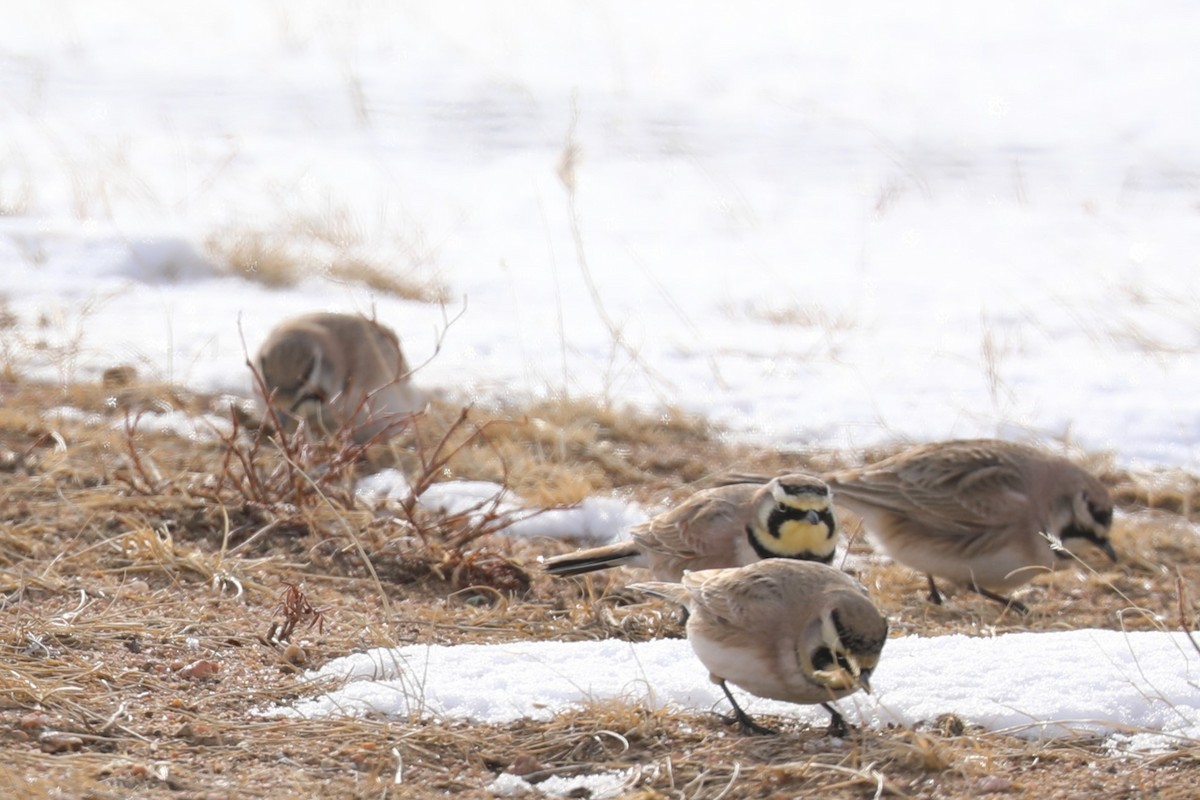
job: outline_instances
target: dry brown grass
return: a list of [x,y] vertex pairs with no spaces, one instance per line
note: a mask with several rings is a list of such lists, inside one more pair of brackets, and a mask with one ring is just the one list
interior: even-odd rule
[[[811,796],[840,798],[990,796],[1186,798],[1200,775],[1196,748],[1164,756],[1116,759],[1087,739],[1040,743],[965,728],[951,717],[910,729],[858,731],[844,743],[785,720],[771,720],[784,734],[770,739],[736,735],[710,716],[609,701],[550,719],[493,725],[411,719],[263,720],[251,710],[314,693],[303,671],[364,648],[405,644],[620,638],[636,640],[679,635],[671,619],[636,606],[624,573],[554,582],[531,566],[538,555],[569,549],[570,543],[509,539],[415,510],[399,522],[357,504],[349,487],[364,471],[394,465],[413,480],[500,479],[533,503],[567,503],[612,490],[649,503],[678,498],[726,467],[765,471],[798,464],[823,469],[846,461],[846,454],[776,452],[729,443],[701,420],[556,399],[520,408],[466,409],[440,403],[390,443],[354,450],[344,441],[275,444],[242,427],[238,436],[195,441],[143,432],[125,422],[144,409],[209,410],[211,399],[137,382],[117,388],[0,383],[0,783],[0,794],[27,797],[488,797],[487,787],[502,772],[524,773],[530,780],[633,769],[626,795],[641,798]],[[1101,572],[1067,571],[1039,580],[1021,596],[1035,609],[1028,619],[1009,618],[990,602],[961,594],[940,608],[925,603],[920,579],[902,568],[869,561],[862,574],[899,634],[1178,625],[1177,568],[1185,586],[1200,586],[1200,553],[1194,533],[1200,490],[1190,475],[1122,473],[1098,457],[1095,462],[1126,511],[1115,535],[1125,563]],[[100,421],[48,423],[39,410],[63,404],[84,409]],[[1183,598],[1184,613],[1195,623],[1194,598]]]
[[365,255],[365,238],[344,219],[338,217],[333,220],[303,218],[275,232],[246,229],[221,231],[208,237],[204,247],[210,257],[225,270],[273,288],[291,287],[309,278],[319,277],[338,283],[356,284],[378,293],[426,303],[445,303],[450,299],[448,289],[434,277],[426,257],[408,256],[399,263],[385,264]]
[[815,329],[829,333],[850,331],[858,325],[848,313],[834,315],[817,303],[806,304],[788,303],[782,305],[751,305],[744,310],[744,315],[752,319],[757,319],[772,325]]

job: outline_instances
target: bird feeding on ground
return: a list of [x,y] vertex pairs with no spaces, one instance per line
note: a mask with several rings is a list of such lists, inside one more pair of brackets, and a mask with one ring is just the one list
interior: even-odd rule
[[831,702],[861,689],[870,692],[869,678],[877,666],[889,626],[860,583],[839,570],[818,563],[771,558],[744,567],[687,572],[680,583],[648,582],[629,587],[679,603],[688,608],[687,638],[694,652],[731,703],[735,714],[728,722],[737,722],[747,733],[774,733],[754,721],[738,704],[727,686],[730,682],[755,696],[800,704],[820,704],[831,714],[830,735],[844,735],[848,727]]

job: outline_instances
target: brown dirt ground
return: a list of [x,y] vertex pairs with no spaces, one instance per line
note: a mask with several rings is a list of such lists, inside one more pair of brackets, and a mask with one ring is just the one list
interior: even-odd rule
[[[114,375],[114,386],[0,383],[0,795],[18,797],[489,797],[486,787],[503,771],[531,772],[531,778],[636,768],[627,796],[644,798],[1036,796],[1046,798],[1193,797],[1200,777],[1200,746],[1156,756],[1111,757],[1096,740],[1037,742],[971,729],[948,717],[911,729],[857,731],[844,742],[779,719],[780,737],[741,737],[710,716],[608,702],[541,722],[488,725],[430,720],[265,720],[250,710],[314,693],[302,673],[333,658],[374,646],[540,639],[645,638],[680,635],[668,616],[623,589],[632,576],[621,572],[583,580],[550,581],[535,566],[536,556],[569,550],[571,543],[514,541],[493,534],[504,519],[493,516],[480,528],[411,510],[381,515],[352,503],[351,481],[370,470],[393,465],[422,481],[475,478],[503,481],[533,503],[570,503],[596,492],[614,491],[648,503],[670,502],[726,468],[771,471],[785,465],[821,468],[883,455],[771,451],[733,443],[705,423],[676,414],[647,415],[563,398],[519,408],[461,408],[442,402],[393,444],[356,448],[342,441],[280,447],[244,428],[236,439],[193,439],[129,428],[139,411],[176,409],[249,422],[239,409],[168,387],[143,386]],[[861,576],[891,620],[894,635],[1102,627],[1136,629],[1194,626],[1200,557],[1193,524],[1200,515],[1200,486],[1182,473],[1129,474],[1098,453],[1088,460],[1117,496],[1122,510],[1114,536],[1123,564],[1055,573],[1019,594],[1035,611],[1023,620],[982,599],[960,594],[939,608],[925,601],[920,577],[890,564],[867,562]],[[85,410],[89,421],[46,421],[42,410],[66,405]]]

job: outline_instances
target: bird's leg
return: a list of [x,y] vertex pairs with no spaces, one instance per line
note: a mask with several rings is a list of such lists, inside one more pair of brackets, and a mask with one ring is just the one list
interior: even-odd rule
[[936,605],[942,605],[943,599],[937,587],[932,575],[927,574],[929,593],[928,597],[929,601]]
[[735,714],[731,717],[719,715],[726,724],[738,723],[747,735],[775,735],[777,731],[757,724],[737,703],[723,678],[717,682],[722,689],[732,706]]
[[831,717],[830,724],[827,733],[830,737],[845,738],[849,733],[849,728],[843,716],[829,703],[821,703],[822,707],[830,713]]
[[1010,607],[1022,615],[1026,615],[1030,613],[1028,607],[1021,602],[990,591],[981,587],[971,584],[970,588],[974,592],[1005,606]]

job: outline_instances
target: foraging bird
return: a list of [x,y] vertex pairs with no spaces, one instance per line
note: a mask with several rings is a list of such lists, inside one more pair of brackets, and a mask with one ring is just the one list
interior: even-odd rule
[[393,428],[399,417],[421,410],[425,404],[424,396],[410,383],[408,368],[395,333],[379,323],[359,315],[332,313],[312,313],[286,320],[274,328],[258,352],[255,363],[269,404],[279,413],[286,429],[292,430],[301,419],[312,429],[328,434],[349,424],[354,441],[364,443]]
[[838,504],[860,516],[876,545],[895,561],[927,574],[931,602],[942,603],[934,578],[941,577],[967,586],[973,591],[1027,613],[1027,607],[998,593],[1016,588],[1070,556],[1063,546],[1079,539],[1096,545],[1112,562],[1118,559],[1109,539],[1114,507],[1106,489],[1093,475],[1064,458],[1022,444],[984,439],[948,441],[917,446],[874,464],[835,472],[826,476]]
[[857,581],[836,569],[817,563],[769,558],[744,567],[687,572],[680,583],[656,582],[632,584],[633,588],[683,604],[689,612],[686,630],[689,644],[734,708],[734,716],[725,721],[739,723],[745,733],[775,733],[757,723],[738,705],[726,683],[732,683],[755,696],[800,704],[820,704],[831,714],[830,735],[845,736],[846,722],[830,702],[861,689],[870,692],[869,678],[878,663],[889,625]]
[[831,562],[836,548],[838,528],[827,485],[815,476],[794,472],[759,483],[727,485],[697,492],[678,506],[630,529],[632,539],[547,559],[543,567],[553,575],[575,575],[620,565],[648,568],[658,580],[679,581],[686,570],[745,566],[765,558],[784,558]]

